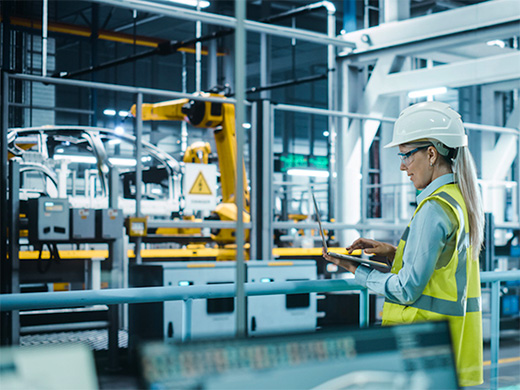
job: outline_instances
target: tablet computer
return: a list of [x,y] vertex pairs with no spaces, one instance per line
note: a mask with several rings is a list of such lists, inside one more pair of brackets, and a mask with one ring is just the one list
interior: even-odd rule
[[366,265],[371,267],[380,269],[384,271],[387,271],[391,269],[391,265],[379,261],[371,260],[354,256],[332,252],[328,251],[326,240],[322,227],[318,207],[313,191],[311,189],[311,195],[313,199],[314,208],[316,217],[319,227],[323,247],[328,255],[335,258],[346,260]]

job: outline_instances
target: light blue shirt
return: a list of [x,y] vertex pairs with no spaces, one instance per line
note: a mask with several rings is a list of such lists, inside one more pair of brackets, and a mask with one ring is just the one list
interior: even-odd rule
[[[445,266],[450,260],[455,247],[458,222],[448,207],[433,199],[424,204],[411,220],[409,233],[403,255],[403,267],[397,274],[385,273],[362,266],[358,266],[355,275],[356,282],[374,292],[384,296],[390,300],[402,304],[410,304],[416,301],[422,294],[435,269]],[[454,182],[453,174],[446,174],[432,181],[417,197],[417,205],[442,186]]]

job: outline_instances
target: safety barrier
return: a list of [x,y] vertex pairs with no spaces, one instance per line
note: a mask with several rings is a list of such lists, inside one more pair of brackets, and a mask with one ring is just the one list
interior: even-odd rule
[[520,270],[513,270],[515,271],[497,272],[481,272],[481,283],[491,283],[491,328],[490,351],[491,368],[490,381],[491,389],[498,389],[498,381],[499,369],[498,365],[499,353],[500,312],[500,283],[504,281],[520,281]]

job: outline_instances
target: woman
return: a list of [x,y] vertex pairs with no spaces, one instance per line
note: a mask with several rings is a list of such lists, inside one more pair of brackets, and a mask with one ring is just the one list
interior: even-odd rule
[[417,197],[417,207],[408,226],[404,232],[397,247],[370,239],[358,238],[347,250],[363,249],[367,253],[386,257],[393,263],[391,273],[384,273],[346,261],[333,258],[324,254],[325,258],[355,274],[356,282],[385,297],[383,312],[383,325],[435,320],[449,320],[459,381],[460,386],[478,385],[483,382],[481,305],[480,298],[479,252],[482,244],[484,219],[474,163],[467,146],[467,138],[460,116],[446,104],[438,102],[423,102],[404,109],[395,123],[393,141],[384,148],[399,146],[400,169],[406,172],[420,193]]

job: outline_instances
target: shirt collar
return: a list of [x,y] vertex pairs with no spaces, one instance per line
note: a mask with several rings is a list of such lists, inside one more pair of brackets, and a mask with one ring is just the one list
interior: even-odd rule
[[432,181],[426,188],[419,193],[416,198],[417,204],[420,204],[425,198],[429,196],[443,185],[454,183],[454,174],[450,173],[441,176]]

